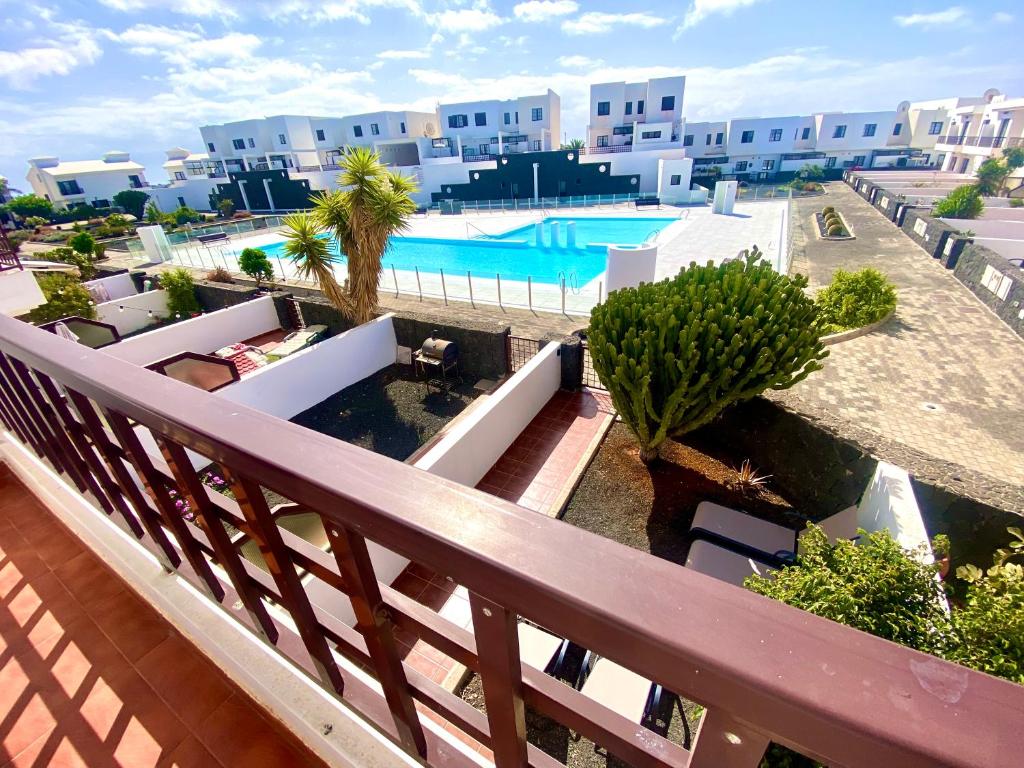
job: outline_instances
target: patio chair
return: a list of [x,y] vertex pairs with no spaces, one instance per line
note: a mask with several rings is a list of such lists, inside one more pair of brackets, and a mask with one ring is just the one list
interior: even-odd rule
[[[598,657],[591,651],[586,651],[575,687],[583,694],[634,723],[645,724],[660,710],[663,688],[658,684],[654,683],[606,658]],[[595,752],[600,752],[600,748],[595,745]],[[574,738],[578,740],[578,733]]]
[[517,628],[519,643],[520,659],[522,663],[556,677],[561,675],[569,642],[531,624],[520,622]]

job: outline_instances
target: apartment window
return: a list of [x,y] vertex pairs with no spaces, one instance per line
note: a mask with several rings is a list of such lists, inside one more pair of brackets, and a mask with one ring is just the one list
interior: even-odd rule
[[670,186],[679,186],[681,183],[681,175],[677,174],[670,176]]
[[448,117],[448,122],[449,128],[462,128],[468,126],[468,117],[464,114],[455,114]]
[[245,150],[245,143],[243,139],[233,139],[232,142],[233,148],[237,150]]
[[511,124],[511,115],[509,112],[505,112],[503,116],[503,122],[506,126]]
[[543,108],[538,108],[531,109],[531,118],[534,122],[543,120]]
[[872,123],[870,124],[865,124],[863,131],[863,137],[872,137],[876,134],[877,124]]
[[834,128],[833,137],[835,139],[840,139],[845,137],[847,125],[838,125]]
[[211,153],[215,153],[216,151],[214,143],[211,142],[207,142],[207,147],[209,152]]
[[854,156],[852,162],[854,166],[859,166],[863,167],[865,164],[866,156],[862,155]]
[[661,111],[674,111],[674,96],[663,96],[661,103]]
[[892,135],[894,136],[898,136],[901,134],[902,126],[902,122],[894,124]]
[[637,115],[641,115],[644,114],[644,110],[645,104],[644,100],[637,100]]
[[63,196],[83,194],[83,191],[76,180],[69,180],[65,181],[58,181],[58,188],[61,195]]
[[643,140],[652,139],[659,139],[662,135],[662,131],[658,130],[656,131],[646,131],[641,133],[641,137]]
[[629,101],[628,100],[625,104],[625,115],[632,115],[633,105],[633,103]]
[[683,146],[686,147],[693,145],[693,138],[694,138],[692,134],[684,135]]
[[606,135],[601,135],[597,137],[597,147],[606,147],[609,145],[608,142],[609,137]]
[[767,159],[762,161],[762,171],[770,171],[774,169],[775,161],[774,159]]
[[834,168],[836,164],[836,157],[825,157],[825,168]]
[[353,128],[353,133],[355,137],[363,137],[363,132],[361,125],[355,125]]
[[279,134],[278,139],[279,137],[279,143],[283,145],[287,143],[286,135],[282,133],[283,134]]
[[724,132],[717,132],[715,136],[715,145],[722,145],[724,138]]
[[943,125],[941,121],[931,122],[929,129],[929,135],[937,135],[941,133]]
[[131,188],[139,188],[143,186],[142,180],[139,175],[134,175],[129,175],[129,180]]
[[406,126],[405,122],[400,122],[400,133],[405,134],[406,132]]
[[535,151],[541,151],[542,147],[541,146],[541,141],[539,140],[533,140],[532,143],[532,150]]
[[517,126],[519,122],[519,118],[518,111],[514,111],[514,121]]
[[376,123],[370,123],[371,134],[375,136],[380,135],[379,125]]
[[781,141],[782,137],[783,129],[773,129],[770,131],[769,142],[777,142]]
[[810,138],[810,134],[811,128],[809,127],[803,127],[801,134],[801,140],[807,140]]
[[[325,131],[322,129],[316,129],[316,139],[319,141],[326,141]],[[285,143],[283,140],[281,143]]]
[[606,116],[610,115],[610,101],[599,101],[597,105],[597,112],[598,116]]
[[255,148],[255,143],[253,138],[248,138],[248,147],[251,148]]
[[753,143],[754,139],[754,131],[750,130],[748,131],[743,131],[741,135],[741,143],[747,144],[749,143]]
[[747,161],[737,161],[735,164],[735,171],[738,173],[742,173],[747,171],[748,163]]
[[184,172],[180,171],[175,171],[174,176],[176,180],[186,180],[186,175]]
[[477,126],[484,126],[487,124],[485,112],[478,112],[474,114],[474,124]]
[[712,141],[712,134],[708,133],[706,136],[706,146],[710,146]]
[[489,144],[480,144],[479,146],[480,154],[485,155],[490,154],[490,148]]

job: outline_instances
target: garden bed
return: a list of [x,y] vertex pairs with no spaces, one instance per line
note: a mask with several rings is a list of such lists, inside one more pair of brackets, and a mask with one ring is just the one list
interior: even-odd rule
[[425,383],[414,376],[410,366],[392,365],[342,390],[291,419],[294,423],[403,462],[471,403],[479,393],[469,384],[454,385],[448,392],[438,392],[434,386],[428,391]]
[[825,220],[825,214],[821,212],[814,213],[814,219],[816,223],[818,238],[824,240],[842,241],[856,239],[844,218],[836,210],[835,215],[839,217],[841,224],[843,234],[828,234],[829,228]]

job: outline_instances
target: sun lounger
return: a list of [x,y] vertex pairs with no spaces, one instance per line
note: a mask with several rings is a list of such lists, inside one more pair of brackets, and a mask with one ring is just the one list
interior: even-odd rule
[[654,683],[606,658],[598,658],[589,650],[585,655],[577,687],[581,693],[634,723],[643,723],[659,708],[662,692],[661,686]]
[[290,334],[271,350],[268,353],[269,358],[274,361],[294,353],[314,343],[327,329],[327,325],[313,325],[302,330],[296,331]]
[[543,672],[557,676],[561,669],[569,643],[566,639],[560,638],[530,624],[520,622],[517,627],[521,662]]

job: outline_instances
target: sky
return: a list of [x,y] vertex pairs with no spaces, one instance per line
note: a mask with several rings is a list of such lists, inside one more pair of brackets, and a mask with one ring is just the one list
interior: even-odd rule
[[1011,96],[1024,96],[1024,68],[1013,54],[1024,35],[1024,9],[1017,0],[942,1],[799,0],[523,0],[90,0],[0,0],[0,174],[24,190],[28,157],[53,154],[68,160],[94,159],[110,149],[125,150],[146,166],[149,181],[164,182],[164,150],[177,146],[201,151],[200,125],[280,114],[339,116],[382,109],[433,110],[437,103],[536,94],[551,88],[562,97],[562,128],[568,138],[585,135],[590,83],[686,74],[684,115],[689,121],[895,108],[900,101],[980,94],[992,86]]

